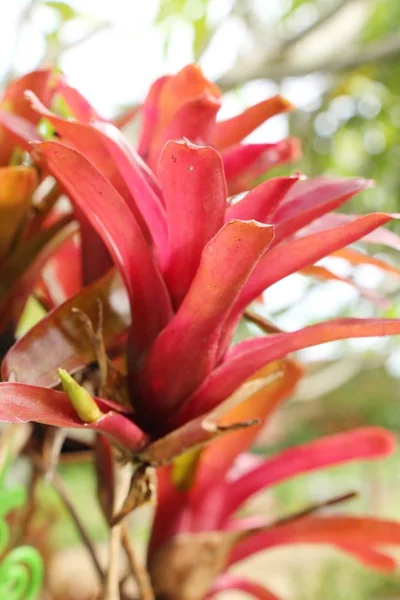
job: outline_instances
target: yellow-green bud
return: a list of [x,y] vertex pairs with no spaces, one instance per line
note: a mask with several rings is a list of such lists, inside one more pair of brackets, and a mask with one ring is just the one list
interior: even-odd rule
[[58,371],[65,392],[68,396],[77,414],[82,421],[86,423],[93,423],[100,419],[104,413],[100,410],[95,401],[85,388],[79,385],[69,373],[63,369],[59,369]]

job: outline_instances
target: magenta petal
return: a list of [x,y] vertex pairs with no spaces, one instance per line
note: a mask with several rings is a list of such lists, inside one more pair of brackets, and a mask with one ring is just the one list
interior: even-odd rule
[[225,174],[228,185],[233,182],[249,169],[251,170],[256,164],[262,161],[264,171],[267,171],[269,167],[276,164],[279,157],[279,153],[277,148],[281,147],[277,144],[249,144],[234,146],[222,152],[222,156]]
[[[159,197],[155,191],[157,185],[150,170],[133,148],[129,144],[121,132],[115,127],[108,123],[97,122],[93,124],[94,128],[101,132],[104,143],[108,150],[134,201],[136,206],[144,220],[154,242],[155,248],[161,259],[165,260],[167,249],[167,221],[164,207]],[[151,180],[152,185],[148,182]]]
[[298,140],[294,138],[288,138],[272,144],[253,144],[227,150],[223,154],[224,162],[228,184],[228,189],[229,195],[234,195],[250,189],[257,183],[258,178],[263,177],[270,169],[291,161],[297,160],[300,155],[300,146]]
[[305,348],[335,340],[362,337],[375,337],[400,334],[400,319],[344,319],[328,321],[289,333],[276,334],[265,338],[254,338],[238,344],[227,356],[226,360],[216,369],[210,375],[192,395],[174,418],[175,425],[209,411],[231,395],[245,380],[262,367],[268,363],[288,355],[292,352]]
[[381,213],[374,213],[361,217],[353,222],[304,237],[290,240],[271,249],[259,264],[247,284],[235,309],[239,313],[246,308],[248,304],[256,298],[266,289],[278,281],[299,270],[314,263],[335,251],[363,238],[367,234],[393,219],[392,215]]
[[153,413],[152,419],[162,420],[164,416],[169,415],[202,381],[213,367],[216,358],[221,327],[226,316],[251,272],[273,239],[273,227],[252,222],[232,221],[223,227],[204,249],[199,268],[186,296],[177,313],[170,323],[158,336],[139,374],[139,383],[143,405],[137,408],[143,414]]
[[223,592],[234,590],[242,591],[251,596],[259,600],[280,600],[277,596],[261,585],[238,576],[228,573],[228,574],[219,575],[206,599],[212,598]]
[[[136,351],[140,353],[147,349],[161,329],[165,327],[171,316],[170,301],[163,281],[141,232],[132,214],[121,197],[106,179],[89,161],[76,151],[59,143],[46,141],[38,146],[46,160],[47,166],[67,191],[73,203],[84,213],[103,240],[119,268],[127,289],[130,301],[132,314],[132,334]],[[79,180],[79,187],[75,184]]]
[[370,181],[363,179],[338,179],[332,180],[321,177],[304,181],[300,181],[289,191],[284,203],[279,206],[272,221],[276,224],[276,235],[274,244],[291,235],[322,215],[337,208],[356,194],[372,186]]
[[[304,228],[299,232],[301,236],[326,230],[327,228],[336,227],[356,221],[360,218],[360,215],[336,213],[331,213],[321,217]],[[362,241],[363,243],[383,245],[396,250],[400,250],[400,236],[394,232],[384,228],[379,228],[363,237]]]
[[[395,522],[366,517],[337,516],[329,517],[308,517],[295,520],[283,525],[263,530],[250,536],[239,543],[234,549],[230,558],[230,564],[236,563],[250,555],[263,550],[280,545],[301,543],[322,544],[330,544],[351,554],[366,563],[369,557],[369,565],[380,569],[382,554],[374,551],[374,546],[387,545],[400,545],[400,524]],[[373,558],[378,559],[379,563],[375,565],[371,562]],[[388,570],[387,557],[385,557],[384,566]]]
[[[141,167],[132,159],[133,150],[128,159],[126,155],[129,147],[124,137],[114,126],[100,121],[96,123],[82,123],[77,121],[65,119],[51,112],[31,93],[27,91],[26,96],[29,100],[33,109],[52,123],[61,139],[66,142],[84,155],[110,182],[124,199],[134,216],[144,235],[148,235],[148,230],[137,204],[138,189],[132,189],[132,183],[137,177]],[[128,170],[130,177],[130,188],[124,178],[127,171],[126,164],[127,160],[131,163]],[[139,192],[155,193],[147,190],[148,185],[143,185]],[[154,232],[158,233],[157,221]],[[149,202],[154,201],[151,196]]]
[[299,179],[299,175],[288,177],[282,177],[272,178],[259,185],[248,193],[247,195],[238,202],[231,205],[226,212],[226,221],[233,219],[252,219],[264,223],[272,223],[276,209],[285,197],[288,192]]
[[201,254],[204,247],[223,225],[227,192],[221,159],[218,153],[210,147],[197,147],[188,142],[175,142],[171,141],[166,144],[160,158],[158,171],[165,202],[168,220],[169,243],[168,248],[168,259],[165,271],[165,278],[175,306],[179,306],[193,279],[200,262]]
[[225,517],[236,511],[242,503],[255,493],[289,478],[325,467],[339,464],[355,460],[367,460],[381,458],[391,454],[395,449],[395,437],[389,432],[379,428],[367,427],[326,437],[285,451],[265,461],[231,483],[227,492],[225,508]]

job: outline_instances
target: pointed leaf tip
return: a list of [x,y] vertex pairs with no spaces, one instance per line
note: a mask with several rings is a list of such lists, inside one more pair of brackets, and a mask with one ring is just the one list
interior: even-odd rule
[[65,392],[68,396],[77,414],[82,421],[86,423],[93,423],[99,420],[104,414],[99,408],[94,400],[84,387],[80,386],[72,376],[65,370],[60,368],[58,371]]

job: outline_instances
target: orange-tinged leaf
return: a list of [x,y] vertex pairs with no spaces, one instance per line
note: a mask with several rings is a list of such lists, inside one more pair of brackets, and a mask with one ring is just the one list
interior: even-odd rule
[[240,114],[225,121],[218,122],[215,128],[213,135],[212,143],[220,150],[241,142],[247,136],[267,120],[275,115],[290,111],[294,108],[292,104],[281,96],[277,95],[250,107]]
[[156,171],[160,154],[166,143],[170,140],[177,140],[185,138],[196,144],[207,144],[210,137],[210,133],[214,127],[216,116],[220,106],[219,102],[214,97],[208,96],[201,96],[185,104],[175,113],[170,122],[160,129],[154,137],[148,157],[148,163],[151,168]]
[[191,64],[185,67],[178,73],[167,80],[163,86],[159,98],[159,129],[163,128],[170,122],[172,118],[182,106],[195,99],[205,95],[209,95],[218,99],[220,95],[219,88],[213,83],[205,78],[200,68],[196,65]]
[[382,270],[387,272],[392,273],[398,276],[400,275],[400,269],[394,265],[387,263],[381,259],[365,254],[359,251],[352,248],[343,248],[336,251],[329,256],[341,258],[347,261],[351,264],[355,266],[366,265],[371,265],[376,267]]
[[8,250],[21,223],[23,218],[26,214],[31,202],[31,197],[38,184],[38,179],[36,170],[32,167],[16,166],[14,167],[6,167],[0,168],[0,258],[4,257]]
[[[219,420],[219,424],[228,427],[231,423],[253,419],[260,419],[260,425],[230,433],[228,440],[221,438],[210,443],[203,451],[197,470],[194,492],[203,493],[212,485],[222,479],[238,455],[250,448],[266,421],[280,403],[290,397],[302,375],[302,369],[295,361],[288,359],[270,363],[261,369],[243,384],[231,398],[236,403],[235,395],[240,401],[228,411],[223,414]],[[229,399],[222,404],[224,408],[229,403]],[[218,414],[218,408],[214,411]]]
[[159,117],[159,100],[161,92],[165,84],[170,78],[170,76],[165,76],[158,79],[153,83],[141,108],[141,114],[142,120],[137,149],[140,156],[145,160],[147,160],[151,144],[157,128]]
[[332,281],[339,281],[347,284],[354,288],[361,296],[366,298],[384,308],[388,306],[388,301],[373,290],[369,290],[358,285],[350,278],[340,276],[334,273],[325,267],[318,265],[311,265],[304,268],[299,271],[300,274],[323,280]]

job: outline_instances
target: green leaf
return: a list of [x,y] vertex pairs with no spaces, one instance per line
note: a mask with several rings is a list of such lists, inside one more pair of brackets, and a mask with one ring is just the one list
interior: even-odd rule
[[79,15],[75,9],[71,6],[65,2],[59,1],[45,0],[44,4],[58,12],[60,16],[63,21],[67,21],[77,17]]

